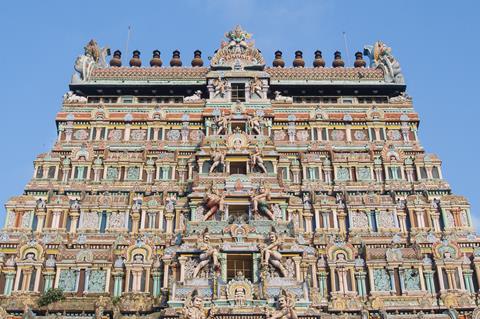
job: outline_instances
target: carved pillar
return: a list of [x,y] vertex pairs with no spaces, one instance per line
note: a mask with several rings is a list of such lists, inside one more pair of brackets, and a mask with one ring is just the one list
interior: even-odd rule
[[[218,260],[220,264],[220,273],[221,277],[224,282],[227,282],[227,261],[226,254],[224,253],[219,253],[218,256]],[[255,267],[255,265],[252,266]]]
[[189,257],[184,256],[180,256],[179,258],[178,256],[178,260],[180,264],[180,281],[182,284],[185,280],[185,265],[188,258]]
[[41,233],[43,230],[44,223],[46,214],[46,210],[44,209],[40,209],[36,211],[37,219],[36,232]]
[[119,297],[122,295],[122,291],[123,277],[124,273],[123,270],[119,269],[117,269],[113,272],[112,272],[114,279],[114,284],[113,293],[114,297]]
[[154,297],[159,297],[161,293],[161,283],[160,279],[161,277],[160,272],[158,269],[154,269],[152,273],[153,283],[153,292],[152,292]]
[[13,290],[14,285],[15,271],[13,268],[9,270],[6,270],[5,273],[5,283],[4,290],[3,294],[6,296],[10,296]]
[[137,234],[139,229],[139,223],[141,215],[139,215],[141,214],[137,211],[131,213],[132,223],[132,234]]
[[163,274],[163,287],[161,288],[168,289],[169,279],[169,270],[172,260],[169,258],[164,258],[163,261],[163,267],[164,265]]
[[45,292],[52,288],[53,288],[54,279],[55,275],[55,271],[53,270],[46,270],[43,272],[44,282],[44,287],[43,291]]
[[167,212],[165,213],[166,223],[166,233],[168,234],[172,234],[173,232],[173,222],[174,214],[171,212]]
[[303,216],[304,216],[306,228],[305,231],[307,233],[311,233],[312,231],[312,219],[313,215],[308,211],[306,211],[304,210]]
[[298,281],[302,281],[301,274],[300,264],[302,257],[298,256],[295,256],[291,258],[293,259],[295,265],[295,269],[296,279]]

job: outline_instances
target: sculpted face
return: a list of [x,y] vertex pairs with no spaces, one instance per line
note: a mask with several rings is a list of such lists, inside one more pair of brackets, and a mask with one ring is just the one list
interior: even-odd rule
[[281,309],[282,307],[282,309],[286,307],[287,306],[287,302],[285,297],[281,296],[280,298],[279,296],[278,302]]
[[202,306],[202,301],[201,297],[197,296],[195,298],[194,296],[193,303],[192,301],[194,307],[199,308]]
[[269,234],[269,238],[272,242],[276,240],[276,234],[272,232]]

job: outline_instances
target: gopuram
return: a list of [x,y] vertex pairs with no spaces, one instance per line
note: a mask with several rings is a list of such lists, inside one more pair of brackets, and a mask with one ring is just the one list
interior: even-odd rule
[[290,68],[278,50],[270,68],[246,31],[236,26],[226,37],[205,67],[200,50],[195,51],[190,66],[183,66],[179,51],[174,51],[168,67],[163,65],[160,50],[155,50],[147,68],[143,66],[139,51],[135,51],[127,66],[122,66],[121,52],[102,48],[92,39],[74,63],[75,72],[56,118],[58,137],[50,152],[39,155],[34,162],[34,175],[22,194],[6,202],[6,222],[0,233],[0,319],[12,318],[93,319],[288,319],[383,318],[479,319],[480,241],[475,232],[467,199],[453,194],[449,185],[442,177],[441,159],[425,151],[418,138],[419,119],[408,94],[400,66],[390,47],[379,41],[356,53],[353,67],[346,66],[339,51],[328,68],[320,50],[314,53],[313,67],[306,66],[301,50],[296,52]]

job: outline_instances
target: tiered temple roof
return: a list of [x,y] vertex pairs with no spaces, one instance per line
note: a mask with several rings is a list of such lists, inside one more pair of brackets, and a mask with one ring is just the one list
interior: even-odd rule
[[181,66],[180,52],[175,51],[169,66],[163,66],[159,50],[155,50],[149,67],[141,67],[140,51],[134,51],[128,67],[122,66],[121,52],[117,50],[107,64],[110,50],[90,41],[75,62],[75,72],[56,118],[58,137],[50,152],[38,155],[34,163],[34,173],[23,194],[13,197],[6,203],[7,218],[0,236],[0,318],[43,317],[49,312],[57,316],[89,318],[155,317],[172,319],[466,318],[479,318],[478,293],[480,286],[480,242],[474,230],[469,203],[464,197],[454,194],[442,174],[441,159],[425,151],[417,136],[419,118],[412,104],[399,63],[387,45],[380,41],[356,53],[354,67],[346,67],[337,51],[331,67],[326,67],[320,50],[315,52],[314,67],[306,67],[302,51],[295,52],[294,67],[285,67],[281,51],[276,52],[272,67],[267,67],[260,51],[249,41],[250,35],[237,26],[227,36],[206,67],[197,49],[190,67]]

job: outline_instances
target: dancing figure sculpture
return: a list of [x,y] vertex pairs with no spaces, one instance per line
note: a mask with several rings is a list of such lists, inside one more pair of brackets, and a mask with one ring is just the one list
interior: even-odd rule
[[256,194],[252,192],[251,194],[251,198],[253,205],[253,212],[256,213],[261,213],[266,215],[270,219],[274,221],[275,217],[274,213],[270,210],[268,202],[270,199],[270,191],[269,189],[262,186],[259,190],[258,194]]
[[288,293],[286,290],[282,289],[278,298],[278,305],[277,309],[271,314],[267,314],[267,319],[297,319],[298,317],[294,307],[295,305],[295,297],[292,293]]
[[279,271],[282,277],[287,277],[287,272],[286,268],[282,265],[282,255],[279,250],[281,243],[274,231],[269,232],[269,243],[267,246],[261,247],[262,264],[265,266],[271,265]]
[[256,115],[254,116],[249,117],[248,122],[248,124],[252,132],[258,135],[260,135],[262,134],[261,127],[262,122],[260,118]]
[[217,148],[219,147],[215,147],[212,151],[211,155],[212,165],[210,168],[209,172],[211,173],[215,171],[220,164],[223,166],[224,164],[225,156],[225,152],[222,151]]
[[198,244],[198,248],[201,252],[199,257],[200,261],[194,270],[193,274],[193,278],[198,278],[199,273],[202,269],[212,263],[214,270],[219,270],[220,266],[218,259],[218,254],[219,252],[217,248],[213,247],[210,243],[209,239],[210,239],[207,228],[203,235],[202,241]]
[[229,120],[229,117],[224,115],[223,114],[221,115],[215,119],[216,131],[215,135],[226,134],[227,132]]
[[210,190],[210,192],[205,195],[204,203],[206,207],[209,210],[205,213],[204,217],[204,221],[209,219],[218,211],[223,212],[224,210],[224,199],[225,195],[223,192],[221,195],[218,189],[213,189],[215,190]]
[[252,170],[255,166],[257,166],[261,169],[263,173],[267,173],[267,170],[264,164],[264,162],[261,155],[261,150],[258,148],[260,147],[255,147],[255,151],[250,157],[252,166]]

